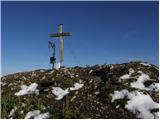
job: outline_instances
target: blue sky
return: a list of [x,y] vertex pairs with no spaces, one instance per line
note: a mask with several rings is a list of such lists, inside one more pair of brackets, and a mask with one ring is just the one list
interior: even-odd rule
[[[50,32],[51,33],[57,32],[57,26],[59,23],[63,23],[63,32],[72,32],[72,36],[64,38],[64,66],[74,66],[78,65],[83,66],[88,65],[109,63],[121,63],[131,61],[140,60],[149,62],[158,66],[158,27],[158,2],[153,1],[139,2],[136,1],[132,2],[111,2],[107,1],[95,2],[58,2],[54,1],[46,2],[32,2],[34,1],[26,2],[22,1],[16,2],[6,2],[1,3],[2,37],[2,74],[5,74],[44,68],[47,69],[52,68],[49,62],[49,58],[52,52],[48,48],[48,41],[54,39],[49,37]],[[58,40],[56,49],[58,62],[59,60]]]

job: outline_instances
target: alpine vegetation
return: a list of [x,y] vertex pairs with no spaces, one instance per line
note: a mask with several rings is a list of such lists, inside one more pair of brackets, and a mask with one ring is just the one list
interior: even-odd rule
[[148,63],[138,62],[129,62],[129,63],[105,65],[98,65],[82,67],[78,67],[78,66],[70,68],[63,67],[63,68],[56,67],[55,69],[49,70],[44,69],[19,73],[3,76],[1,78],[1,114],[3,119],[60,119],[70,119],[74,118],[79,119],[133,119],[141,118],[146,119],[159,119],[159,68],[153,65]]

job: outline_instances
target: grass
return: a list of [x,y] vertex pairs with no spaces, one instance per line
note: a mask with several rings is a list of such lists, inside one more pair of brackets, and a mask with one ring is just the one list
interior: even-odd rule
[[125,108],[125,104],[126,105],[128,100],[130,100],[126,97],[122,98],[124,99],[116,99],[113,104],[114,104],[115,108],[118,104],[119,105],[124,108]]
[[[24,97],[20,97],[9,95],[7,96],[2,96],[3,98],[1,102],[2,108],[2,113],[1,111],[2,117],[3,118],[7,118],[11,110],[15,107],[17,107],[17,109],[14,114],[13,117],[14,118],[18,118],[16,119],[23,118],[24,118],[27,112],[28,113],[30,111],[36,110],[40,110],[43,114],[43,112],[47,112],[47,108],[45,109],[44,110],[45,105],[43,103],[41,98],[37,96],[33,95],[28,95]],[[26,106],[22,106],[22,103],[26,104],[24,105]],[[20,112],[23,111],[23,113]]]
[[20,103],[20,99],[15,97],[11,95],[6,95],[8,96],[2,96],[1,103],[1,108],[2,106],[1,112],[2,118],[7,118],[7,117],[12,109],[16,106],[21,106],[19,105]]

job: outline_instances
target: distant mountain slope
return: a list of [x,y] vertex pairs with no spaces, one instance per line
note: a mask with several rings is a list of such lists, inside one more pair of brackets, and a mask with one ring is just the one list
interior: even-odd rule
[[90,118],[94,119],[103,118],[119,118],[123,119],[128,118],[128,119],[141,118],[158,118],[159,110],[159,68],[153,65],[145,63],[139,62],[129,62],[131,63],[117,64],[105,65],[99,66],[101,65],[90,66],[86,67],[62,68],[58,70],[37,70],[29,72],[25,72],[4,76],[1,79],[1,95],[2,99],[1,104],[2,111],[1,112],[2,118],[69,118]]

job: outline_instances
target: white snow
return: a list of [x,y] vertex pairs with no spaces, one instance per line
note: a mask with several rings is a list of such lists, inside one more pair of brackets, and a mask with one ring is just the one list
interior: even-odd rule
[[13,115],[17,109],[17,107],[15,107],[9,112],[11,113],[7,116],[10,118],[12,118]]
[[159,117],[159,112],[154,112],[154,114],[153,112],[154,118],[158,119]]
[[135,114],[136,114],[138,110],[139,113],[137,115],[138,118],[142,118],[147,119],[147,118],[151,119],[155,118],[154,117],[153,113],[150,112],[150,110],[157,108],[158,108],[159,104],[153,101],[151,97],[148,95],[146,95],[139,93],[138,92],[137,96],[135,96],[132,98],[131,99],[125,107],[127,109]]
[[38,95],[39,94],[39,90],[37,88],[38,84],[37,83],[33,83],[29,86],[23,85],[21,86],[21,90],[19,92],[15,93],[16,96],[20,96],[28,94],[34,94],[34,93]]
[[130,78],[130,75],[128,74],[126,74],[122,76],[121,75],[120,79],[126,80]]
[[129,70],[129,74],[126,74],[120,77],[120,79],[125,80],[130,79],[131,75],[131,74],[135,72],[131,67]]
[[50,113],[49,112],[45,112],[47,113],[39,114],[39,115],[34,117],[34,119],[46,119],[51,117]]
[[121,99],[125,97],[127,97],[129,100],[125,106],[125,108],[129,110],[131,112],[135,114],[139,118],[149,119],[158,118],[158,114],[156,113],[151,113],[150,111],[153,109],[157,109],[159,106],[159,104],[153,101],[151,97],[148,95],[146,95],[140,92],[136,91],[128,92],[129,91],[125,89],[120,91],[115,91],[113,95],[112,93],[112,102],[117,99]]
[[139,71],[137,72],[141,74],[138,78],[136,82],[132,82],[131,84],[131,88],[132,87],[144,90],[150,90],[159,91],[159,83],[152,83],[149,87],[145,87],[144,82],[150,80],[150,77],[146,74],[141,71]]
[[112,96],[112,102],[117,99],[121,99],[128,96],[131,97],[136,95],[136,92],[133,92],[129,94],[128,90],[124,89],[125,90],[118,91],[114,91],[114,94],[110,96]]
[[139,63],[142,65],[147,66],[152,66],[150,64],[146,63]]
[[76,90],[77,90],[83,87],[83,85],[84,84],[76,83],[75,82],[74,87],[70,87],[70,89],[71,91]]
[[149,90],[158,92],[159,90],[159,83],[152,83],[148,88]]
[[[150,80],[151,80],[149,76],[141,71],[138,71],[138,73],[142,74],[138,76],[137,81],[130,83],[131,87],[137,88],[142,90],[157,91],[158,93],[159,89],[159,83],[155,83],[155,82],[150,85],[149,87],[145,87],[144,82]],[[130,78],[130,75],[126,75],[128,74],[121,76],[120,79],[125,79],[123,80],[128,79]],[[130,72],[131,74],[131,71]]]
[[76,84],[75,82],[74,87],[71,87],[64,90],[60,87],[52,87],[53,91],[52,89],[52,93],[57,97],[54,99],[58,100],[61,100],[65,95],[69,94],[69,89],[71,91],[78,90],[83,87],[83,84],[77,83]]
[[112,70],[114,67],[112,64],[110,68]]
[[37,76],[36,75],[33,71],[31,76],[33,77]]
[[35,111],[31,111],[27,113],[24,119],[27,119],[34,118],[34,117],[39,115],[40,114],[40,110],[33,110]]
[[45,71],[41,69],[40,72],[45,72]]
[[120,106],[121,105],[118,105],[114,108],[118,109]]
[[98,91],[94,93],[94,94],[98,95],[100,92]]
[[60,67],[60,63],[56,63],[54,67],[54,68],[58,70]]
[[27,113],[24,119],[32,119],[30,118],[39,119],[45,119],[50,118],[50,113],[48,112],[40,114],[41,113],[40,110],[33,110],[35,111],[31,111]]
[[54,72],[54,70],[53,70],[49,73],[47,74],[53,74]]
[[141,71],[139,71],[137,72],[141,74],[138,78],[136,82],[132,82],[131,85],[131,87],[137,88],[145,90],[147,90],[145,86],[144,87],[144,82],[151,79],[150,78],[147,74],[146,74]]
[[53,91],[52,89],[52,93],[56,96],[58,96],[54,99],[59,100],[63,98],[63,97],[69,93],[68,89],[63,90],[62,88],[58,87],[52,87]]
[[135,72],[134,69],[130,68],[129,71],[129,73],[130,75]]

